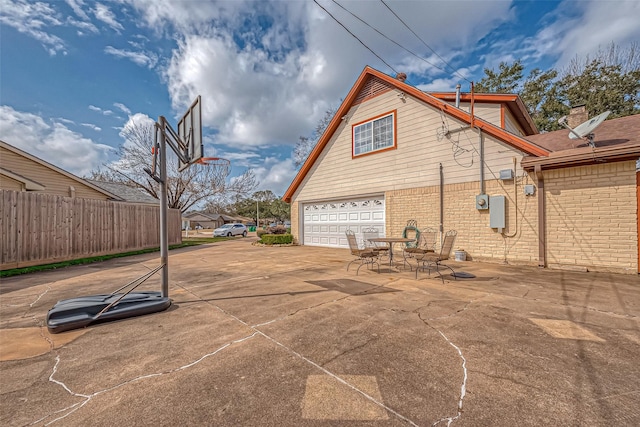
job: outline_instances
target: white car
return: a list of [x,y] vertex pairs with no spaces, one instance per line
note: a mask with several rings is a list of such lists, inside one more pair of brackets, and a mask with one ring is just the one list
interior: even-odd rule
[[246,238],[247,234],[247,229],[245,225],[238,223],[229,223],[217,228],[213,232],[213,237],[217,237],[224,236],[229,237],[234,236],[241,235]]

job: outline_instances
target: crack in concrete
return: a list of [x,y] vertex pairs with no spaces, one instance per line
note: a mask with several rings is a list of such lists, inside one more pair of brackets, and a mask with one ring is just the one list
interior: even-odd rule
[[[449,345],[451,345],[457,352],[462,361],[463,379],[460,391],[460,396],[457,407],[457,414],[454,416],[445,417],[432,424],[432,427],[439,425],[441,423],[446,421],[448,426],[461,417],[463,409],[463,401],[466,394],[466,385],[468,377],[468,373],[466,365],[467,362],[460,348],[453,343],[445,334],[427,322],[431,319],[425,319],[421,317],[419,311],[417,314],[419,319],[426,325],[441,335]],[[469,301],[469,302],[462,311],[463,311],[474,301]]]
[[417,427],[419,425],[409,419],[360,389],[342,378],[316,363],[262,332],[257,331],[263,336],[292,354],[310,364],[344,385],[361,395],[368,400],[384,409],[398,418],[412,426]]
[[610,311],[602,310],[592,307],[581,305],[564,304],[559,302],[546,300],[537,298],[528,299],[523,296],[521,297],[516,296],[502,295],[506,298],[523,299],[529,301],[540,302],[545,304],[554,305],[565,307],[572,309],[581,310],[586,310],[597,313],[625,319],[640,319],[640,317],[632,314],[622,314]]
[[347,349],[324,362],[323,362],[321,366],[325,366],[332,362],[333,361],[351,352],[355,351],[364,347],[368,345],[372,342],[378,339],[376,338],[370,338],[365,342],[361,344],[351,348]]
[[175,368],[159,372],[139,376],[105,389],[99,390],[88,395],[74,392],[65,383],[54,378],[61,359],[59,355],[56,355],[56,363],[48,380],[60,386],[70,394],[75,397],[83,398],[84,401],[76,403],[65,408],[58,410],[39,419],[29,425],[33,425],[41,422],[55,415],[68,411],[67,413],[46,423],[45,427],[65,418],[85,406],[92,399],[97,396],[117,389],[129,384],[151,378],[167,375],[187,369],[220,352],[230,346],[250,339],[258,335],[258,330],[250,335],[226,343],[214,351],[206,354],[195,360],[185,365]]
[[[278,318],[265,322],[258,324],[250,325],[251,328],[263,326],[277,322],[286,319],[299,313],[305,311],[320,307],[329,304],[345,300],[352,297],[357,296],[365,295],[373,290],[379,289],[385,285],[379,285],[361,292],[348,295],[328,301],[327,301],[306,307],[301,308],[294,311],[286,314]],[[201,298],[194,294],[197,298]]]
[[449,340],[447,336],[440,331],[436,329],[436,330],[451,346],[455,348],[462,361],[463,376],[463,380],[460,391],[460,396],[457,407],[457,414],[454,416],[445,417],[431,425],[436,426],[442,422],[447,421],[447,426],[449,426],[455,421],[460,418],[462,413],[463,407],[463,401],[466,394],[466,386],[468,375],[466,365],[466,360],[463,355],[459,347]]
[[[253,326],[215,304],[210,301],[205,300],[191,290],[182,287],[185,291],[190,293],[196,298],[210,305],[226,315],[241,323],[241,324],[250,328],[263,337],[281,347],[287,351],[318,369],[361,395],[370,401],[402,420],[415,427],[419,427],[416,423],[386,405],[342,378],[287,346],[277,340],[256,328],[259,326],[269,324],[288,317],[303,310],[312,309],[327,304],[349,298],[359,294],[353,294],[334,300],[297,310],[293,313],[265,323]],[[380,285],[376,288],[384,286]]]
[[532,389],[541,391],[545,390],[545,389],[531,385],[531,384],[524,383],[508,377],[495,374],[491,374],[486,372],[480,371],[475,371],[475,370],[471,371],[479,375],[483,375],[489,378],[507,381],[514,384],[524,387]]

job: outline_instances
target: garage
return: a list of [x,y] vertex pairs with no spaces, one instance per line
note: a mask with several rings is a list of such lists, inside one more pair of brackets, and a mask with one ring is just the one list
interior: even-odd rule
[[376,227],[384,237],[385,232],[385,203],[384,196],[380,196],[345,200],[319,202],[303,204],[303,222],[302,226],[303,234],[303,244],[313,246],[339,247],[348,248],[345,233],[347,229],[354,231],[359,238],[362,229],[369,227]]

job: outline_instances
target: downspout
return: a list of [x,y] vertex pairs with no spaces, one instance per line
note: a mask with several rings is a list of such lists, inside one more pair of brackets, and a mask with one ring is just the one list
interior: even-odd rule
[[470,110],[470,127],[473,128],[474,126],[474,84],[475,83],[471,82],[471,91]]
[[515,213],[515,222],[514,231],[509,234],[504,234],[503,233],[504,237],[512,238],[516,236],[518,232],[518,202],[517,179],[517,159],[515,156],[513,159],[514,174],[515,174],[513,181],[514,181],[514,191]]
[[546,251],[546,216],[545,199],[544,178],[541,165],[535,165],[534,172],[536,177],[538,190],[538,240],[539,246],[538,267],[543,268],[547,266]]
[[483,195],[485,194],[485,188],[484,165],[484,139],[483,134],[481,129],[478,129],[479,133],[479,144],[480,166],[480,194]]
[[439,226],[441,245],[444,233],[443,221],[444,217],[444,180],[443,167],[442,163],[439,164],[440,178],[440,222]]

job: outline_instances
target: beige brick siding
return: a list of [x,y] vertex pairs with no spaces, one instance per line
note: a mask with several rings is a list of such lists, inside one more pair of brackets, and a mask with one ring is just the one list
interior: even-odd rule
[[[518,223],[517,230],[515,221],[516,203],[512,181],[490,180],[486,182],[486,193],[490,195],[505,195],[507,202],[507,227],[502,234],[489,227],[489,210],[476,210],[475,205],[475,196],[480,193],[479,182],[471,183],[462,183],[445,185],[444,194],[444,217],[443,228],[445,232],[452,229],[458,232],[454,249],[464,249],[471,260],[485,260],[518,264],[537,265],[537,195],[525,197],[522,192],[522,186],[532,181],[527,175],[519,177],[517,187],[517,201]],[[440,219],[440,206],[439,185],[405,190],[386,192],[386,227],[389,235],[400,236],[408,219],[416,219],[420,228],[433,227],[438,228]]]
[[290,209],[291,232],[294,237],[294,243],[299,243],[300,230],[299,203],[292,201]]
[[547,218],[548,262],[550,266],[567,265],[586,267],[592,270],[608,270],[633,273],[637,273],[638,235],[635,166],[635,161],[622,162],[544,171],[545,183],[547,194]]

